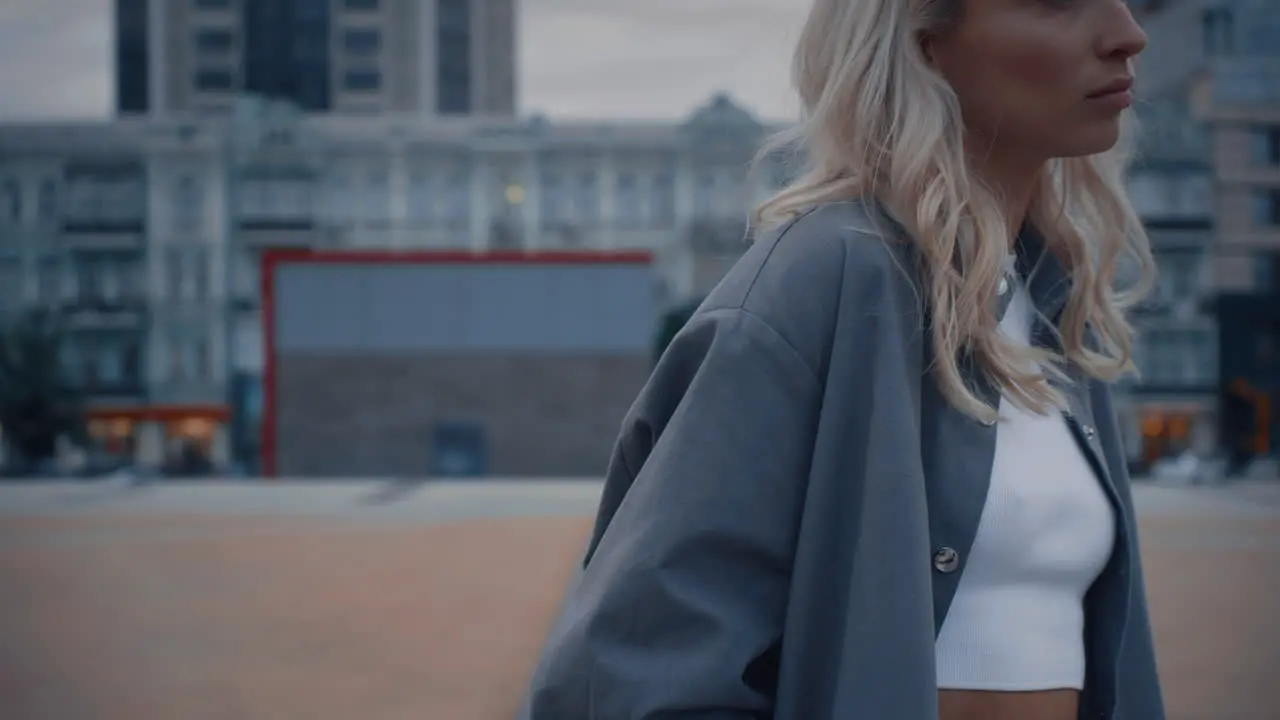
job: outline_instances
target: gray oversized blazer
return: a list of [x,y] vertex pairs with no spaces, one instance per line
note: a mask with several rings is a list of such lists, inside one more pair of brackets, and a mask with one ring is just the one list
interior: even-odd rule
[[[610,464],[582,576],[570,593],[537,667],[520,716],[529,720],[644,720],[773,718],[777,720],[932,720],[938,717],[934,640],[965,568],[989,484],[997,428],[963,416],[946,403],[926,370],[930,352],[914,281],[913,251],[859,202],[819,206],[755,242],[678,334],[626,418]],[[1067,420],[1117,511],[1117,546],[1086,599],[1087,672],[1080,719],[1160,720],[1164,717],[1144,590],[1130,489],[1108,388],[1076,374]],[[1019,263],[1040,313],[1053,322],[1066,302],[1067,277],[1033,233],[1019,240]],[[1056,343],[1052,325],[1041,321],[1033,334],[1040,344]]]

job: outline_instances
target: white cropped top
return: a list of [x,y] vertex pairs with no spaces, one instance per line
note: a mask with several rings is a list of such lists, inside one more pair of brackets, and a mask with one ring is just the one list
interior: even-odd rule
[[[1043,417],[1002,399],[990,486],[976,536],[956,592],[936,641],[937,680],[939,689],[1015,691],[1082,688],[1085,674],[1083,596],[1110,558],[1115,538],[1114,516],[1109,500],[1059,411]],[[1035,312],[1025,287],[1015,284],[1015,294],[999,326],[1014,341],[1029,342]]]

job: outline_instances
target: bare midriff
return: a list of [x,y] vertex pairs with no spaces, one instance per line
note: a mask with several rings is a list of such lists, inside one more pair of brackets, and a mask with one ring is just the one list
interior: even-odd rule
[[978,691],[970,690],[939,690],[939,720],[1077,720],[1079,692],[1073,689],[1054,690],[1019,692]]

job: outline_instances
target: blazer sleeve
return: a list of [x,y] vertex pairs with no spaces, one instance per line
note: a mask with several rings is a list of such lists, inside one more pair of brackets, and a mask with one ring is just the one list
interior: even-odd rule
[[794,548],[809,469],[821,395],[820,380],[791,345],[761,319],[739,308],[700,311],[676,337],[630,412],[614,451],[585,566],[548,641],[520,716],[529,720],[644,720],[757,718],[769,715]]

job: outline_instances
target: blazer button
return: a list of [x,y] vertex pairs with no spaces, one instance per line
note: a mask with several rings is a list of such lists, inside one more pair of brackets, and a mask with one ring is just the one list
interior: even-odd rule
[[950,573],[955,571],[959,565],[959,554],[952,548],[943,546],[933,554],[933,564],[936,570],[943,573]]
[[1081,428],[1086,438],[1090,439],[1094,438],[1096,434],[1096,430],[1093,426],[1086,425]]

